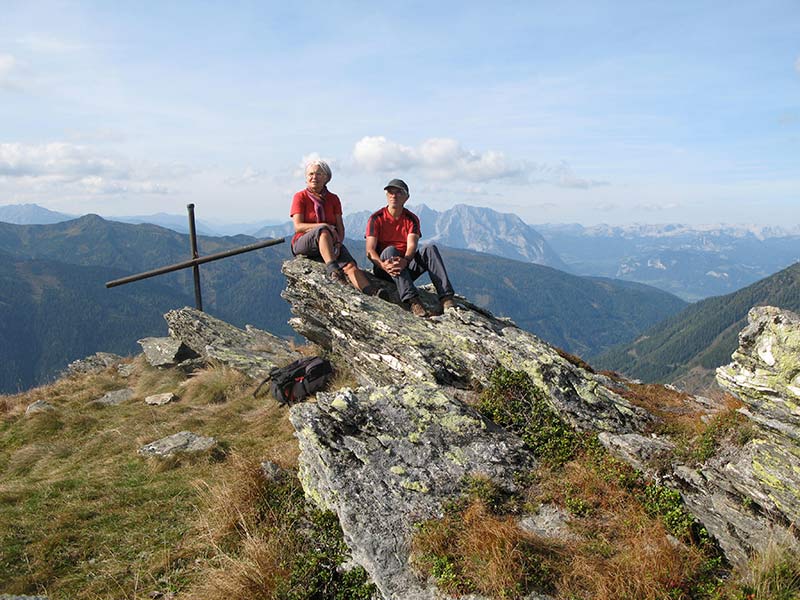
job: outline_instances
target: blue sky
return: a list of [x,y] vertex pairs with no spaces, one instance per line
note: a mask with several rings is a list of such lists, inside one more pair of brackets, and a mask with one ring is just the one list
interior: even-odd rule
[[303,187],[302,163],[309,155],[329,159],[335,169],[330,188],[341,196],[346,213],[381,206],[385,181],[399,176],[410,184],[412,200],[440,210],[461,202],[517,213],[528,222],[632,223],[735,223],[797,225],[800,206],[800,3],[796,0],[748,2],[339,2],[278,2],[0,2],[0,204],[33,202],[57,211],[111,215],[185,212],[185,203],[195,202],[199,218],[235,221],[286,219],[292,193]]

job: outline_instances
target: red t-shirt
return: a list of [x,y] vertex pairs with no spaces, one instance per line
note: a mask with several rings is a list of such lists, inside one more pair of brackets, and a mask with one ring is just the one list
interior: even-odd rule
[[[314,203],[307,190],[303,190],[294,194],[290,210],[290,218],[297,214],[301,214],[303,218],[304,223],[318,223],[314,207]],[[340,200],[338,196],[324,189],[322,194],[324,213],[325,211],[325,222],[331,225],[336,225],[337,221],[337,216],[342,214],[342,209]],[[306,232],[298,232],[293,236],[292,243],[293,243]]]
[[399,218],[394,218],[389,212],[387,206],[369,216],[367,224],[365,237],[377,237],[377,250],[379,254],[388,246],[393,246],[405,256],[408,235],[412,233],[421,235],[419,219],[415,214],[404,208]]

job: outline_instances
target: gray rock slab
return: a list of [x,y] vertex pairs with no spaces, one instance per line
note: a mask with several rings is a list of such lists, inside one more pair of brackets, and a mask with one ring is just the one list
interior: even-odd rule
[[0,594],[0,600],[47,600],[49,599],[45,596],[18,595]]
[[182,309],[171,311],[165,315],[171,337],[182,342],[203,358],[215,360],[241,371],[254,378],[264,378],[273,367],[285,365],[300,357],[299,353],[292,350],[288,342],[267,332],[248,326],[243,330],[195,309],[186,307]]
[[620,386],[606,377],[586,370],[562,357],[555,349],[535,336],[459,298],[459,308],[430,319],[420,319],[394,304],[360,294],[348,286],[331,285],[324,274],[324,267],[314,262],[299,257],[282,264],[288,283],[282,295],[290,304],[293,315],[290,324],[297,332],[339,356],[364,385],[390,385],[401,381],[410,383],[427,382],[468,389],[485,385],[494,369],[499,366],[527,372],[536,384],[546,392],[555,410],[580,430],[639,433],[656,420],[645,411],[634,406],[617,393]]
[[117,370],[120,376],[124,378],[127,378],[131,376],[135,370],[136,367],[134,363],[125,363],[118,366]]
[[166,457],[182,453],[191,453],[204,452],[213,448],[217,443],[215,438],[201,436],[188,431],[181,431],[181,432],[171,435],[141,447],[138,452],[141,456]]
[[26,409],[25,414],[30,415],[47,412],[51,412],[57,409],[52,405],[46,401],[42,400],[38,400],[29,405]]
[[120,365],[124,359],[120,356],[112,353],[102,352],[98,352],[90,356],[72,362],[67,366],[66,373],[70,375],[96,373],[114,366]]
[[443,504],[461,494],[467,475],[480,475],[490,478],[503,488],[515,490],[514,474],[534,467],[535,463],[519,439],[496,426],[434,384],[422,383],[400,387],[345,389],[335,393],[318,393],[316,403],[295,404],[290,410],[290,419],[295,428],[300,447],[299,476],[308,497],[318,505],[337,513],[354,560],[366,569],[384,597],[396,599],[433,598],[435,593],[426,582],[420,582],[409,566],[409,546],[414,523],[442,515]]
[[159,406],[167,404],[175,401],[178,399],[177,395],[172,392],[166,392],[166,393],[151,395],[146,397],[144,401],[147,405]]
[[199,355],[183,343],[181,340],[170,337],[149,337],[138,340],[138,342],[142,347],[144,355],[149,364],[154,367],[171,367],[187,359],[195,358]]
[[753,307],[748,314],[748,325],[739,333],[739,346],[732,356],[733,362],[717,369],[717,380],[722,387],[728,389],[746,403],[753,419],[766,426],[771,426],[773,421],[782,424],[783,434],[793,438],[795,442],[800,443],[800,316],[790,311],[770,306]]
[[133,389],[129,388],[123,388],[106,393],[101,397],[93,401],[92,404],[111,406],[118,405],[131,399],[135,393]]

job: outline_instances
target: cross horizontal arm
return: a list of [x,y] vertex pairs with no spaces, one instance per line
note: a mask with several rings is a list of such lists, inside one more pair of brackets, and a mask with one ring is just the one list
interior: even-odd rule
[[209,255],[177,263],[149,271],[107,282],[105,286],[110,288],[141,280],[163,274],[187,268],[239,254],[279,244],[284,242],[285,238],[278,238],[259,242],[238,248]]

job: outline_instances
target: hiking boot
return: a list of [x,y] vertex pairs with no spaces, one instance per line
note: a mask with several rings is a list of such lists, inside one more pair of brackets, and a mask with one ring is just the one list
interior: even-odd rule
[[328,278],[333,282],[338,283],[344,285],[348,285],[348,280],[344,272],[340,269],[335,269],[328,272]]
[[408,301],[410,306],[411,311],[415,316],[424,318],[429,316],[428,312],[422,303],[418,298],[413,298]]
[[449,309],[455,309],[456,305],[452,296],[448,296],[440,300],[441,307],[443,312]]
[[382,300],[386,301],[390,301],[390,295],[388,291],[384,288],[380,286],[371,284],[363,289],[363,293],[369,296],[380,298]]

